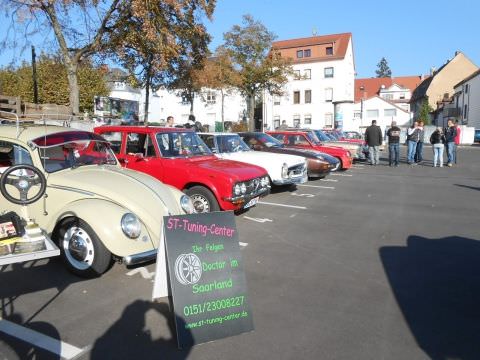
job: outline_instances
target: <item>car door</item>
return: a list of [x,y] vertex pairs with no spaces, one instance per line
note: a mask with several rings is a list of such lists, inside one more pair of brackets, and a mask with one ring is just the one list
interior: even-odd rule
[[142,172],[150,175],[162,181],[164,180],[164,174],[162,162],[157,153],[154,140],[151,134],[137,131],[130,131],[132,132],[127,132],[123,138],[125,144],[122,156],[124,160],[124,165],[126,168]]

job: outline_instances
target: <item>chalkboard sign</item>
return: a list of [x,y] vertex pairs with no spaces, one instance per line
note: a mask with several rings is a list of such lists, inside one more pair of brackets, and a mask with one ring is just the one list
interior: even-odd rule
[[212,212],[214,213],[164,217],[164,228],[170,284],[172,293],[178,344],[180,348],[235,335],[253,330],[253,321],[248,298],[245,278],[238,241],[238,233],[233,212]]

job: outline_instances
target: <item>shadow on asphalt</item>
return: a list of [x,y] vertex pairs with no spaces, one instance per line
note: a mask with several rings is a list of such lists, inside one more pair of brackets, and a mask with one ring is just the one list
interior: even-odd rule
[[480,191],[480,187],[469,186],[467,185],[457,184],[453,184],[456,186],[465,188],[475,190]]
[[382,263],[399,306],[419,346],[433,359],[458,359],[467,360],[480,359],[480,241],[473,239],[453,236],[439,239],[430,239],[412,235],[407,238],[407,246],[383,247],[379,250]]
[[[93,345],[90,355],[90,360],[121,359],[163,359],[182,360],[187,358],[191,348],[180,350],[177,347],[174,316],[170,311],[170,306],[166,303],[158,303],[142,300],[137,300],[126,307],[121,316]],[[152,310],[166,318],[170,332],[167,337],[163,336],[157,339],[153,338],[146,325],[146,320],[147,312]],[[190,336],[190,339],[183,339],[188,343],[193,343],[193,339],[189,330],[184,336]],[[179,327],[184,327],[184,323],[179,323]],[[177,317],[177,321],[182,321],[181,317]]]
[[[13,323],[38,332],[54,339],[60,340],[60,334],[54,326],[46,322],[32,320],[50,304],[71,284],[84,280],[67,272],[59,260],[53,259],[48,260],[34,261],[24,263],[18,263],[7,266],[0,267],[0,296],[1,310],[0,317]],[[44,359],[49,360],[60,359],[60,342],[54,344],[59,345],[57,349],[50,346],[52,353],[0,332],[1,336],[0,345],[0,359]],[[16,299],[25,294],[38,292],[54,288],[58,291],[54,296],[35,310],[33,314],[26,318],[16,310],[15,303]]]

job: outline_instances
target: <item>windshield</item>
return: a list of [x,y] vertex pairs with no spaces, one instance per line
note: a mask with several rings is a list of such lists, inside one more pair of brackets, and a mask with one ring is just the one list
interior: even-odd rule
[[267,134],[261,133],[259,134],[255,134],[255,139],[267,147],[271,148],[274,147],[282,147],[284,146],[280,141],[273,137]]
[[[117,161],[107,142],[102,137],[100,142],[93,138],[89,140],[82,139],[80,140],[74,140],[71,137],[68,142],[57,142],[57,139],[53,143],[56,145],[48,145],[45,147],[38,146],[42,164],[46,172],[50,173],[69,168],[75,168],[80,166],[108,164],[116,165]],[[45,144],[50,144],[48,136],[43,138]]]
[[212,153],[199,136],[194,132],[168,132],[164,133],[157,133],[156,136],[157,144],[163,157],[173,157],[196,156],[211,155]]
[[242,151],[250,151],[250,149],[236,133],[231,135],[222,135],[217,137],[217,145],[219,153],[239,152]]
[[310,142],[314,144],[320,144],[320,140],[318,138],[315,134],[314,132],[310,131],[306,133],[306,135]]
[[319,130],[314,130],[315,134],[321,142],[322,141],[327,142],[331,141],[331,138],[324,133],[323,131]]

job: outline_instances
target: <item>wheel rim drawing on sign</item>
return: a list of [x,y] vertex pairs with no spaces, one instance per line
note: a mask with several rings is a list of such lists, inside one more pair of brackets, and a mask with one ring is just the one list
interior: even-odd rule
[[202,265],[200,259],[194,254],[191,253],[187,254],[182,254],[178,256],[175,262],[175,275],[178,281],[183,285],[191,285],[196,283],[200,280],[202,273]]

